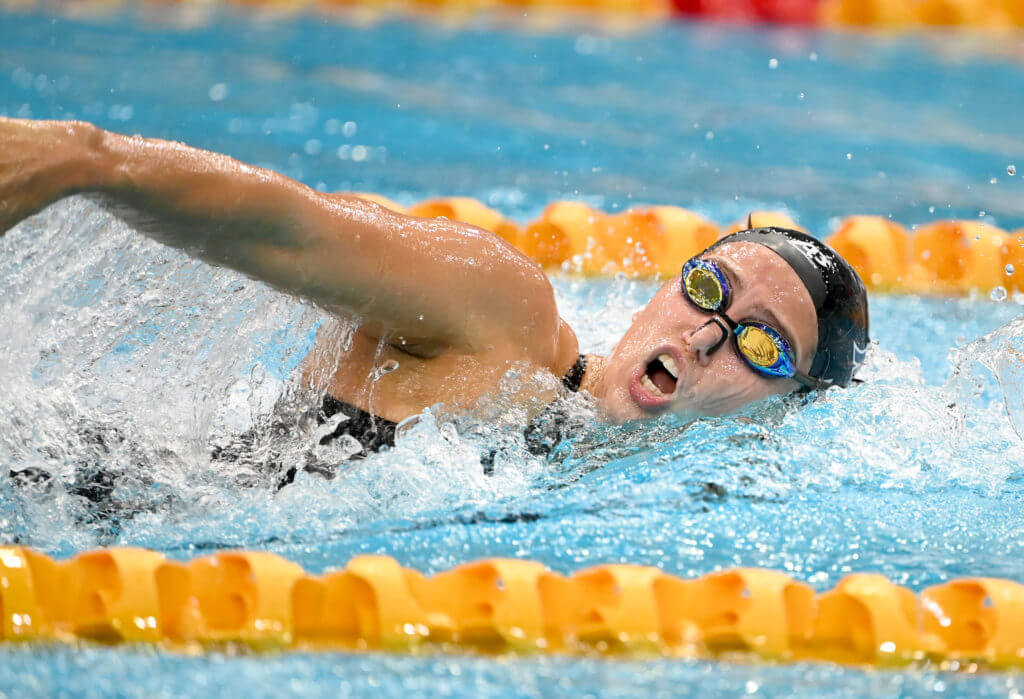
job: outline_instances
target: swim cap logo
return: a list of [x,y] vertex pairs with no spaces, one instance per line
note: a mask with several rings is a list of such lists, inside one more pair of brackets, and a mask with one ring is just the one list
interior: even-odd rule
[[835,269],[835,262],[823,249],[813,242],[794,238],[790,238],[788,242],[799,250],[811,263],[820,268],[829,269]]
[[852,360],[855,367],[859,366],[864,360],[867,353],[868,345],[866,344],[862,346],[858,343],[854,341],[852,352]]

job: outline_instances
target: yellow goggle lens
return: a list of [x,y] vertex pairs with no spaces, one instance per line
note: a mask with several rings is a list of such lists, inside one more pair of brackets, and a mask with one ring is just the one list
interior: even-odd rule
[[770,335],[762,329],[748,326],[743,329],[737,338],[739,349],[747,359],[758,366],[765,367],[770,367],[776,364],[780,357],[780,351],[778,345]]
[[716,276],[709,270],[701,268],[695,268],[686,277],[685,284],[688,295],[695,304],[706,310],[717,310],[723,301],[723,290]]

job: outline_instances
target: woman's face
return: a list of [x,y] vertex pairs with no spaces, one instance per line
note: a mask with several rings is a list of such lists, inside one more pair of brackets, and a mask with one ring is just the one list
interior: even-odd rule
[[[665,284],[643,310],[634,315],[634,322],[609,355],[599,379],[598,396],[609,418],[621,421],[652,416],[668,412],[718,415],[771,395],[793,391],[800,385],[792,379],[765,377],[755,372],[740,356],[731,338],[719,344],[724,332],[718,324],[709,322],[714,316],[697,308],[682,294],[679,275]],[[778,254],[756,243],[740,242],[725,244],[702,256],[715,261],[730,279],[733,299],[726,312],[735,321],[756,320],[775,327],[789,342],[796,354],[797,367],[807,372],[816,350],[818,331],[815,309],[808,291],[791,267]],[[676,379],[660,367],[673,364],[677,371]]]

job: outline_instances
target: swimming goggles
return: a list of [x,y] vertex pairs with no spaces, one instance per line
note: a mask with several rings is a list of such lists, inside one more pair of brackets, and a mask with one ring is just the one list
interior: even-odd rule
[[711,321],[719,324],[723,331],[723,337],[707,354],[715,352],[726,339],[726,334],[731,336],[740,355],[756,373],[771,378],[792,378],[808,388],[821,388],[825,383],[797,369],[794,350],[778,330],[767,324],[755,321],[736,322],[725,313],[731,303],[731,289],[728,277],[713,261],[694,258],[687,262],[683,268],[681,280],[682,292],[699,309],[714,314],[724,320],[728,327],[727,331],[716,318]]

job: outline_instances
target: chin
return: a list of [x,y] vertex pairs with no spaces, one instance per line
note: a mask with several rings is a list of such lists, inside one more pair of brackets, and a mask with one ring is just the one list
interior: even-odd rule
[[631,400],[627,392],[619,390],[613,395],[605,397],[600,404],[600,410],[606,420],[613,423],[619,424],[652,416],[644,411]]
[[621,424],[632,421],[656,419],[668,415],[684,416],[688,419],[700,417],[701,413],[692,409],[686,402],[678,400],[671,405],[656,411],[645,410],[634,402],[626,390],[622,390],[602,401],[600,408],[605,419],[612,423]]

